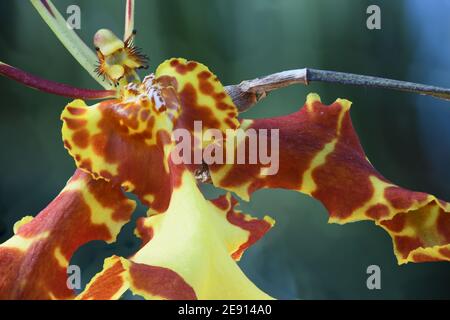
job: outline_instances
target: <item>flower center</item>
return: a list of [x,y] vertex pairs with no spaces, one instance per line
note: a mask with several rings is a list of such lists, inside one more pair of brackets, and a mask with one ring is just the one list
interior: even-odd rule
[[113,32],[107,29],[101,29],[94,35],[94,44],[96,48],[99,63],[95,71],[100,75],[106,78],[116,85],[125,85],[132,82],[139,82],[139,77],[136,72],[137,69],[146,68],[145,62],[146,64],[147,57],[140,53],[139,49],[134,46],[133,41],[135,32],[127,39],[124,41],[120,40]]

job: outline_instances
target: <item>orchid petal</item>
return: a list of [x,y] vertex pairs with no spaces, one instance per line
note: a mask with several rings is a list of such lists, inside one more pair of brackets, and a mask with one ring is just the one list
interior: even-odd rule
[[168,164],[172,143],[170,134],[178,111],[179,105],[176,95],[171,88],[164,88],[159,91],[151,87],[154,96],[141,94],[141,90],[145,90],[145,83],[138,86],[133,84],[126,89],[125,96],[120,100],[108,100],[89,107],[82,100],[77,100],[67,105],[61,116],[63,123],[62,134],[65,146],[74,158],[78,167],[90,172],[95,178],[100,177],[113,183],[122,185],[127,191],[134,192],[144,204],[159,212],[166,210],[170,200],[172,185],[172,179]]
[[395,253],[400,264],[411,261],[450,260],[450,204],[425,193],[406,190],[391,183],[376,171],[367,159],[352,125],[349,111],[351,103],[347,100],[340,99],[328,106],[322,104],[318,95],[309,94],[304,108],[290,115],[274,118],[241,121],[247,130],[253,129],[263,138],[268,138],[270,134],[259,129],[279,129],[279,171],[273,175],[267,175],[267,165],[255,164],[218,164],[210,166],[212,180],[215,185],[235,192],[242,198],[248,200],[254,191],[264,188],[280,188],[296,190],[308,194],[322,202],[329,212],[331,222],[342,224],[349,222],[364,220],[372,220],[389,232],[393,239]]
[[227,129],[234,129],[238,127],[239,123],[236,118],[237,114],[237,109],[233,102],[216,76],[204,65],[200,63],[180,58],[172,58],[162,63],[157,69],[155,73],[156,81],[163,86],[173,87],[177,92],[179,96],[181,105],[180,115],[175,128],[184,128],[194,132],[194,121],[201,121],[203,130],[212,129],[220,129],[223,133]]
[[113,257],[106,260],[104,270],[93,279],[79,299],[116,298],[128,288],[134,293],[150,299],[271,299],[268,295],[259,290],[242,272],[234,260],[238,260],[245,249],[263,236],[272,226],[274,222],[270,217],[259,220],[243,214],[235,208],[237,202],[228,194],[212,201],[204,199],[191,173],[186,171],[180,173],[180,184],[174,191],[170,205],[166,212],[141,219],[138,224],[137,234],[143,238],[143,247],[130,259]]
[[201,167],[201,159],[197,159],[196,154],[202,154],[202,149],[213,143],[220,143],[220,141],[206,141],[202,139],[206,137],[205,133],[210,129],[218,130],[224,135],[228,129],[236,129],[239,125],[237,118],[238,111],[232,100],[219,80],[205,65],[194,61],[188,61],[182,58],[172,58],[162,63],[157,69],[155,73],[156,82],[163,87],[172,88],[177,92],[180,102],[180,110],[173,130],[184,129],[190,132],[192,138],[190,144],[190,160],[184,160],[184,164],[189,164],[187,167],[193,172]]
[[0,299],[66,299],[74,297],[74,292],[67,284],[67,267],[74,252],[85,243],[94,240],[102,240],[109,243],[114,242],[122,226],[128,222],[135,207],[135,202],[126,198],[119,187],[115,187],[102,180],[94,180],[86,173],[78,169],[60,194],[43,210],[34,218],[26,217],[15,225],[15,235],[0,246]]

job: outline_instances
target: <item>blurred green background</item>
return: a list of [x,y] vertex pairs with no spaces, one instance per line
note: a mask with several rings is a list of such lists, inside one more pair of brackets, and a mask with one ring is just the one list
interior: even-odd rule
[[[227,84],[287,69],[308,67],[374,75],[450,87],[450,1],[435,1],[273,0],[156,0],[150,1],[136,0],[137,45],[149,56],[151,70],[168,57],[178,56],[201,61],[207,65]],[[242,204],[242,208],[254,215],[270,214],[276,218],[278,224],[265,238],[247,252],[240,263],[245,272],[260,288],[280,299],[345,299],[450,298],[450,269],[447,263],[431,263],[397,266],[390,239],[386,233],[368,221],[341,226],[327,224],[327,213],[320,203],[299,193],[281,190],[264,190],[256,193],[251,202]],[[277,91],[244,116],[254,118],[288,114],[302,105],[307,93],[313,91],[320,94],[323,102],[330,103],[340,96],[353,100],[352,119],[367,154],[376,168],[388,178],[404,187],[432,193],[445,200],[450,200],[450,103],[431,98],[383,90],[314,83],[307,87],[297,86]],[[62,146],[59,116],[68,99],[38,92],[0,77],[1,104],[0,109],[0,243],[11,236],[13,223],[25,215],[35,215],[54,198],[74,171],[74,162]],[[99,88],[69,54],[27,1],[0,1],[0,60],[45,78],[82,87]],[[77,4],[81,9],[81,36],[89,45],[97,28],[108,28],[121,35],[123,31],[124,1],[99,0],[95,1],[55,0],[55,4],[64,14],[68,5]],[[109,245],[99,242],[90,243],[79,250],[71,262],[82,266],[84,284],[101,268],[103,259],[111,254],[130,255],[136,250],[138,243],[131,233],[134,227],[131,223],[126,226],[117,243]],[[372,3],[381,7],[382,29],[371,31],[366,28],[366,9]],[[366,269],[371,263],[381,267],[381,290],[368,290]],[[207,186],[205,193],[212,195],[218,192]],[[133,217],[145,214],[142,205]]]

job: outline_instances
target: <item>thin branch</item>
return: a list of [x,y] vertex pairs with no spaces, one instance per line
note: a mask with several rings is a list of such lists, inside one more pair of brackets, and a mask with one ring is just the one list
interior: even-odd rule
[[3,75],[20,83],[32,88],[49,93],[67,97],[90,100],[88,99],[100,99],[116,97],[117,93],[115,90],[95,90],[78,88],[63,84],[43,79],[21,70],[4,63],[0,62],[0,75]]
[[240,112],[246,111],[267,95],[271,91],[294,84],[300,84],[307,85],[311,82],[321,82],[345,84],[359,86],[381,88],[415,93],[423,95],[428,95],[433,97],[450,101],[450,89],[439,87],[396,80],[370,76],[339,72],[305,68],[301,69],[289,70],[250,80],[246,80],[237,85],[226,86],[225,88],[237,106]]

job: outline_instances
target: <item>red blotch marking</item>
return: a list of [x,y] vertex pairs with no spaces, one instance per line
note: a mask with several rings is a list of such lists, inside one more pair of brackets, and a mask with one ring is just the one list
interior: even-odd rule
[[406,213],[400,213],[396,215],[390,220],[385,220],[381,222],[381,225],[385,226],[387,229],[393,232],[399,232],[403,230],[406,225]]
[[89,139],[90,135],[88,130],[84,129],[77,131],[72,135],[72,139],[75,145],[78,147],[82,149],[87,148],[89,144]]
[[[89,159],[85,159],[81,161],[80,166],[82,168],[90,172],[92,172],[92,161]],[[94,172],[93,174],[96,178],[98,175],[97,176]]]
[[200,72],[197,76],[199,80],[205,80],[209,79],[212,75],[211,72],[207,71],[203,71],[201,72]]
[[75,119],[63,117],[63,119],[69,129],[73,130],[77,130],[83,127],[87,124],[87,120],[83,119]]
[[125,271],[120,260],[116,262],[95,280],[89,288],[80,298],[83,300],[111,300],[115,294],[119,291],[122,286],[124,282],[121,276],[121,274]]
[[249,232],[248,238],[246,242],[240,245],[240,246],[236,251],[231,254],[231,257],[236,260],[239,260],[246,249],[263,237],[266,232],[270,230],[271,224],[264,220],[255,219],[249,220],[245,220],[245,215],[234,211],[235,206],[238,204],[237,200],[232,197],[229,201],[226,196],[227,195],[223,195],[211,201],[218,208],[223,211],[229,209],[226,214],[227,220],[232,224],[240,228]]
[[201,92],[206,95],[210,95],[214,97],[215,99],[216,95],[214,93],[214,89],[213,85],[207,80],[211,77],[212,74],[210,72],[206,71],[201,71],[197,76],[199,80],[199,87]]
[[63,142],[65,147],[70,150],[72,149],[72,147],[69,141],[65,139],[64,140]]
[[87,112],[87,108],[82,108],[78,107],[68,106],[67,109],[72,115],[82,115],[86,113]]
[[411,191],[398,187],[389,187],[385,189],[384,194],[387,200],[391,203],[394,208],[399,209],[406,209],[410,207],[415,201],[420,202],[425,201],[428,195],[424,193]]
[[149,110],[142,110],[140,113],[140,117],[141,121],[145,122],[149,118],[150,114]]
[[176,90],[178,90],[178,83],[175,77],[165,75],[157,78],[156,81],[164,87],[172,87]]
[[441,248],[439,251],[441,254],[450,259],[450,249],[446,248]]
[[230,203],[229,202],[226,196],[227,195],[221,195],[221,196],[215,199],[211,200],[211,201],[215,206],[221,210],[225,210],[228,209]]
[[225,92],[220,92],[215,94],[215,99],[218,100],[222,100],[226,98],[227,96]]
[[197,297],[192,287],[179,275],[175,272],[167,268],[151,266],[137,263],[132,263],[129,272],[130,272],[130,276],[134,286],[139,290],[141,290],[153,295],[172,300],[196,300]]
[[235,122],[233,121],[229,118],[225,118],[224,120],[228,127],[231,128],[235,128],[236,126]]
[[105,155],[105,150],[107,146],[108,141],[108,137],[105,135],[101,135],[97,134],[93,136],[92,135],[91,141],[90,139],[92,145],[93,151],[94,151],[96,155],[103,156]]
[[366,216],[375,220],[378,220],[389,215],[389,209],[386,205],[382,204],[378,204],[371,206],[366,212]]
[[202,121],[203,129],[212,128],[220,128],[220,122],[217,120],[210,107],[206,106],[199,105],[197,101],[197,93],[195,88],[188,82],[180,93],[180,100],[182,108],[182,111],[176,125],[176,128],[184,128],[190,130],[192,133],[194,130],[194,121]]
[[214,92],[214,88],[209,82],[205,81],[200,81],[199,86],[201,92],[206,95],[210,95]]
[[400,236],[394,236],[394,242],[396,246],[397,249],[402,257],[403,258],[407,258],[410,252],[422,246],[423,245],[421,241],[418,237]]
[[145,226],[145,224],[146,218],[139,218],[136,223],[136,231],[137,233],[141,239],[141,248],[146,244],[153,238],[154,234],[153,228],[151,227]]
[[196,62],[190,61],[186,64],[182,63],[177,59],[173,59],[172,61],[171,59],[170,65],[175,68],[176,72],[182,75],[184,75],[189,72],[191,72],[196,68],[197,64]]
[[441,261],[439,260],[441,259],[437,258],[421,253],[414,253],[412,256],[412,260],[415,262],[419,263],[424,262],[432,262]]
[[220,110],[224,111],[228,110],[232,110],[235,111],[235,107],[229,104],[225,103],[221,101],[217,101],[216,103],[216,107]]

